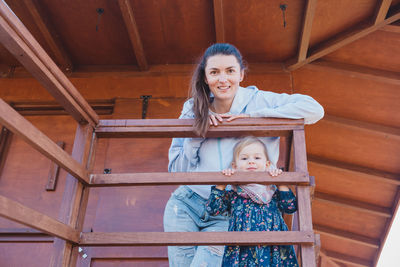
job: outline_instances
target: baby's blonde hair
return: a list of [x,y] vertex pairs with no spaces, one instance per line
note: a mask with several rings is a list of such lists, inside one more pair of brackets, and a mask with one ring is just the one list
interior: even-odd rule
[[238,157],[240,153],[243,149],[245,147],[252,144],[257,143],[261,144],[263,148],[264,153],[266,157],[267,161],[269,161],[268,156],[267,149],[265,145],[259,138],[253,136],[250,136],[242,138],[236,145],[235,144],[233,155],[233,160],[234,164],[236,162],[236,158]]

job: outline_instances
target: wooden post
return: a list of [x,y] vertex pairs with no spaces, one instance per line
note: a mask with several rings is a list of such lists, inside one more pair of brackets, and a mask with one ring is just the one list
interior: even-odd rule
[[[66,183],[59,216],[59,220],[81,232],[88,199],[89,189],[69,174],[67,174]],[[88,162],[90,162],[89,157],[90,151],[94,148],[95,140],[93,139],[93,128],[88,125],[78,125],[77,129],[72,153],[72,157],[86,167]],[[56,238],[53,245],[53,250],[49,266],[54,267],[64,267],[75,266],[77,254],[73,248],[72,243]]]
[[[310,199],[310,190],[309,186],[297,186],[298,211],[299,231],[313,231],[312,224],[311,206]],[[304,129],[302,130],[293,130],[294,157],[294,167],[296,172],[307,172],[307,164],[306,153],[305,138]],[[316,267],[314,248],[312,245],[301,245],[301,259],[303,267]]]

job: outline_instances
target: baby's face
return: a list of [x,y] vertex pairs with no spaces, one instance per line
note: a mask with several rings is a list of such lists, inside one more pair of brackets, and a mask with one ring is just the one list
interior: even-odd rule
[[258,143],[253,143],[243,148],[240,152],[238,156],[235,160],[235,167],[237,171],[252,172],[259,172],[266,171],[268,162],[262,145]]

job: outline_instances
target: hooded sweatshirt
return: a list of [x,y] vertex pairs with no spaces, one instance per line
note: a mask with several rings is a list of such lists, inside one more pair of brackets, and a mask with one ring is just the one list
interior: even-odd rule
[[[324,115],[324,109],[319,103],[309,96],[298,94],[280,94],[272,92],[258,90],[255,86],[250,86],[246,88],[239,87],[232,104],[230,111],[226,114],[247,114],[251,117],[266,117],[281,118],[300,119],[304,118],[305,124],[312,124],[321,119]],[[169,161],[168,172],[216,172],[221,171],[230,167],[233,157],[233,148],[240,138],[173,138],[169,152]],[[268,158],[275,167],[279,157],[279,137],[263,137],[259,139],[267,146]],[[193,106],[193,98],[185,101],[180,119],[194,119]],[[205,199],[209,197],[212,185],[189,185],[191,189]]]

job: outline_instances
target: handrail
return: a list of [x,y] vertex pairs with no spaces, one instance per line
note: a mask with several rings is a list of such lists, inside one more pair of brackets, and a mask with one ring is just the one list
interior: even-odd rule
[[[198,137],[193,131],[193,119],[151,119],[147,120],[101,120],[95,129],[96,136],[102,138],[160,138],[183,137]],[[304,119],[299,119],[295,120],[291,119],[269,118],[241,118],[229,122],[223,121],[218,127],[211,126],[205,137],[235,137],[252,135],[255,136],[289,136],[293,130],[300,130],[304,129]]]

